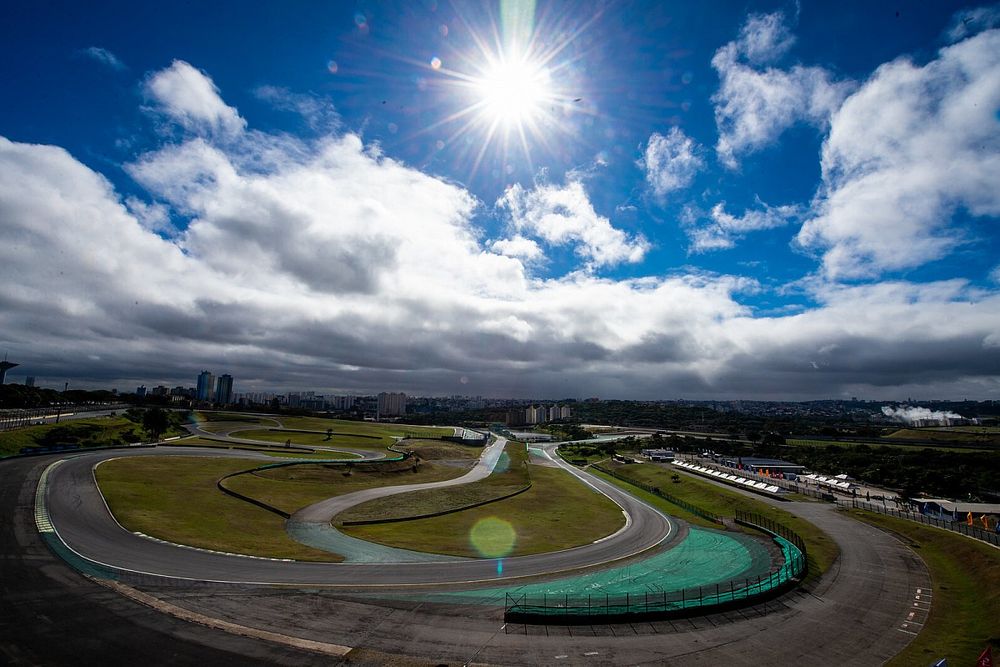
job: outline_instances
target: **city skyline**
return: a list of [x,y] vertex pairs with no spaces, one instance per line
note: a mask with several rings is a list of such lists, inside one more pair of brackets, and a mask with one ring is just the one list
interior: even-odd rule
[[192,18],[183,8],[24,6],[10,12],[0,71],[11,103],[0,109],[0,228],[9,249],[0,268],[0,344],[38,384],[84,388],[188,385],[197,368],[227,369],[242,391],[313,390],[320,393],[585,397],[633,399],[998,398],[1000,382],[1000,5],[984,3],[930,4],[899,9],[854,2],[825,6],[763,1],[703,7],[678,3],[504,2],[474,4],[311,5],[292,13],[221,2]]

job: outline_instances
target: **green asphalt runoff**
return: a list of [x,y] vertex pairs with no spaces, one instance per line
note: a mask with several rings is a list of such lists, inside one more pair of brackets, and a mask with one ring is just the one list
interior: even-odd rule
[[[703,587],[707,589],[717,584],[767,576],[772,568],[771,556],[759,540],[748,536],[691,526],[685,540],[670,549],[633,563],[532,583],[469,590],[417,593],[400,597],[438,602],[455,602],[503,605],[507,595],[537,597],[544,595],[575,598],[652,594],[671,593]],[[799,550],[779,537],[778,541],[787,562]],[[498,569],[502,571],[503,560],[497,559]]]

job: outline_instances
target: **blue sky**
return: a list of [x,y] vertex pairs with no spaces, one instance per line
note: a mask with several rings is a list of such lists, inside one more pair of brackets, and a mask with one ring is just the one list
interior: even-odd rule
[[187,383],[203,367],[237,376],[237,390],[300,388],[342,393],[397,388],[411,393],[646,398],[704,397],[933,396],[996,398],[1000,373],[1000,176],[1000,5],[946,3],[801,5],[789,3],[453,3],[429,1],[403,3],[217,3],[199,10],[132,3],[22,5],[3,9],[1,137],[0,229],[14,250],[2,267],[0,342],[30,375],[78,384]]

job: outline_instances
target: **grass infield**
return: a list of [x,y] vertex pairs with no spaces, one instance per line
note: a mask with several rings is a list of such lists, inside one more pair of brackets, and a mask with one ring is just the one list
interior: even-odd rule
[[[566,472],[556,468],[524,464],[533,485],[528,491],[504,500],[442,516],[395,523],[340,528],[347,534],[386,545],[420,551],[471,557],[503,557],[542,553],[587,544],[615,532],[624,525],[624,518],[619,507],[606,497],[594,491]],[[422,509],[442,507],[441,499],[432,497],[420,500]],[[449,494],[449,502],[466,503],[467,495],[458,498]],[[490,478],[467,486],[490,485]],[[421,492],[395,497],[397,502]],[[496,537],[495,532],[505,533],[509,541]],[[492,494],[500,490],[493,482]],[[511,468],[519,464],[514,458]],[[513,445],[523,451],[524,445]],[[407,501],[408,510],[414,507]]]
[[459,476],[466,472],[466,468],[425,462],[415,466],[412,461],[385,463],[358,463],[348,467],[341,465],[308,464],[269,469],[230,478],[224,482],[227,488],[265,503],[291,514],[302,508],[325,499],[373,487],[441,481]]
[[[70,420],[56,423],[20,428],[0,433],[0,456],[17,455],[23,447],[34,447],[52,444],[62,444],[77,443],[82,447],[115,446],[142,441],[148,437],[141,425],[120,416],[103,416]],[[172,430],[164,436],[174,434]]]
[[169,541],[214,550],[267,557],[314,561],[340,561],[342,557],[305,546],[291,539],[284,531],[284,521],[281,517],[224,494],[215,485],[225,475],[252,467],[253,463],[239,459],[171,456],[167,457],[143,456],[108,460],[96,468],[96,479],[113,515],[125,528]]
[[312,459],[358,460],[357,456],[344,452],[327,451],[317,452],[295,448],[286,451],[284,447],[274,446],[274,447],[235,443],[194,436],[166,443],[167,446],[178,447],[186,446],[224,450],[256,452],[277,458]]

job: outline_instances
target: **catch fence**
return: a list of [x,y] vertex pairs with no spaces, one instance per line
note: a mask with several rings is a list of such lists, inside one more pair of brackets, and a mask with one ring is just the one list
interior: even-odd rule
[[784,560],[767,574],[671,591],[664,590],[627,592],[623,594],[553,595],[506,594],[504,620],[511,623],[574,624],[607,623],[663,619],[708,614],[756,604],[776,597],[800,582],[807,572],[805,543],[798,535],[786,527],[759,515],[737,511],[736,522],[770,533],[780,548]]
[[[984,530],[974,525],[969,525],[963,521],[948,521],[914,512],[890,508],[886,506],[856,499],[841,501],[841,505],[870,511],[885,515],[912,521],[962,534],[991,544],[1000,547],[1000,533]],[[974,518],[974,522],[980,519]]]

